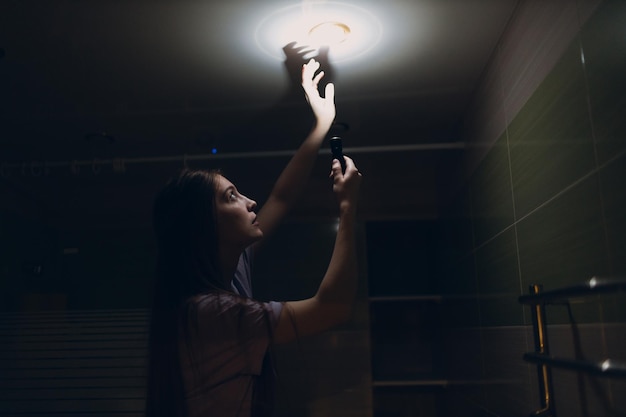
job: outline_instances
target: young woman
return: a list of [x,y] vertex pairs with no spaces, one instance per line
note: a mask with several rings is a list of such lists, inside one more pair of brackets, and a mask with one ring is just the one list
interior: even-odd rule
[[323,76],[316,61],[310,60],[302,69],[302,85],[316,119],[314,127],[279,177],[265,205],[256,213],[257,203],[241,194],[234,185],[217,171],[185,171],[168,183],[156,198],[154,206],[154,224],[158,247],[156,288],[150,331],[150,352],[146,416],[205,416],[234,417],[266,416],[271,414],[273,397],[273,371],[268,352],[272,344],[285,342],[322,331],[349,318],[356,287],[357,275],[354,233],[356,203],[361,176],[351,159],[346,157],[346,169],[344,174],[338,160],[333,161],[330,174],[339,206],[340,221],[333,252],[327,270],[315,295],[307,300],[283,302],[259,302],[252,298],[251,271],[255,248],[264,236],[270,235],[292,206],[311,173],[318,151],[335,117],[334,86],[328,83],[323,98],[318,92],[318,84]]

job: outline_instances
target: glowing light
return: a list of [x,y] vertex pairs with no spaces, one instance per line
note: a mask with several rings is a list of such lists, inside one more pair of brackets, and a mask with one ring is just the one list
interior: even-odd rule
[[260,22],[255,31],[255,40],[258,47],[265,53],[279,60],[285,59],[283,47],[294,42],[298,46],[308,47],[311,51],[311,57],[320,47],[329,46],[329,55],[333,62],[337,62],[358,57],[373,49],[380,41],[382,34],[382,27],[377,17],[372,13],[360,7],[340,2],[326,1],[314,1],[290,6],[277,10],[266,17]]
[[311,45],[324,46],[332,47],[346,41],[351,32],[349,26],[340,22],[323,22],[316,25],[309,30],[308,38],[311,42]]

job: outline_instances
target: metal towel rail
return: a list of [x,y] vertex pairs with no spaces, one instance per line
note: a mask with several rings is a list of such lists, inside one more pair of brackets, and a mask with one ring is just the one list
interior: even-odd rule
[[540,395],[541,409],[530,414],[535,417],[556,417],[553,391],[551,369],[556,368],[572,370],[598,376],[621,378],[626,378],[626,363],[621,363],[608,359],[597,362],[565,358],[555,358],[550,355],[546,320],[545,305],[563,303],[575,298],[583,298],[603,294],[626,292],[626,280],[618,280],[595,277],[582,284],[548,291],[543,291],[542,285],[536,284],[531,285],[529,290],[530,294],[519,297],[519,302],[531,306],[535,347],[535,351],[526,353],[523,357],[525,361],[537,364],[537,369]]

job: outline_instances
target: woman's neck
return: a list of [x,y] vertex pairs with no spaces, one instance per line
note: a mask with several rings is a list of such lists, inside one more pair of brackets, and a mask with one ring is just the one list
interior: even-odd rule
[[230,250],[220,249],[220,260],[222,272],[226,286],[229,288],[232,282],[241,254],[243,251],[239,249],[232,249]]

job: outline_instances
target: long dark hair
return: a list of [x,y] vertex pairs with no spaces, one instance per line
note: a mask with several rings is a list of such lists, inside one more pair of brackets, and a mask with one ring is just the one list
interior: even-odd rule
[[189,310],[194,304],[184,303],[192,296],[213,291],[227,290],[218,262],[218,239],[215,212],[215,199],[217,180],[220,175],[218,171],[185,170],[169,181],[156,197],[153,208],[153,224],[158,248],[155,288],[150,327],[147,399],[146,408],[146,417],[177,417],[186,415],[183,383],[179,359],[179,327],[186,330],[187,326],[179,326],[181,320],[187,322],[194,312]]

